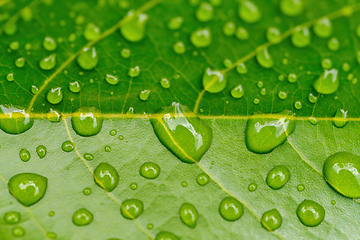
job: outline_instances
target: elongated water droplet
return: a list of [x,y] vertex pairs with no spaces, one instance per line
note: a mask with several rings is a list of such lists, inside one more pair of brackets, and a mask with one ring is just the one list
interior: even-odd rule
[[175,53],[180,54],[181,54],[185,53],[186,49],[184,43],[181,41],[176,42],[173,46],[173,49]]
[[305,226],[310,227],[314,227],[319,225],[323,220],[325,216],[325,209],[319,204],[318,203],[311,200],[304,200],[304,201],[300,203],[298,207],[296,212],[299,219]]
[[83,34],[86,40],[91,41],[98,38],[100,36],[101,32],[99,28],[93,23],[88,23],[84,30]]
[[294,46],[301,48],[305,47],[309,45],[311,41],[311,34],[309,28],[305,27],[297,27],[295,32],[292,34],[291,39],[291,40]]
[[214,12],[213,6],[210,4],[206,2],[202,2],[198,8],[197,7],[196,14],[196,18],[201,22],[207,22],[211,20],[212,20]]
[[28,207],[36,203],[41,200],[44,196],[47,189],[47,183],[48,179],[46,177],[33,173],[21,173],[14,176],[9,180],[8,185],[9,190],[12,195],[24,206]]
[[231,96],[238,99],[238,98],[242,98],[244,95],[244,90],[241,84],[237,86],[231,90]]
[[211,93],[217,93],[223,91],[226,86],[227,80],[226,81],[226,77],[224,74],[217,70],[212,70],[209,68],[207,68],[204,73],[203,78],[203,82],[202,80],[203,85],[206,90],[207,91]]
[[43,145],[39,145],[36,149],[36,151],[40,159],[44,158],[46,156],[47,150],[45,146]]
[[314,81],[313,86],[316,91],[321,94],[331,94],[337,91],[339,84],[338,70],[334,68],[330,70],[326,70],[326,68],[322,74],[321,74],[319,78]]
[[72,126],[74,130],[78,135],[86,137],[93,136],[97,134],[101,131],[103,122],[103,118],[102,118],[100,110],[94,107],[81,107],[75,112],[71,118],[71,120]]
[[145,101],[147,101],[150,95],[151,91],[146,89],[147,90],[144,90],[140,91],[139,96],[140,100]]
[[24,132],[28,130],[33,126],[34,120],[29,117],[29,114],[26,113],[24,109],[17,108],[12,106],[0,105],[0,114],[4,114],[4,116],[0,118],[0,128],[5,132],[11,134],[19,134]]
[[122,216],[127,219],[133,220],[137,218],[143,211],[144,206],[142,201],[137,199],[129,199],[122,202],[120,210]]
[[212,33],[210,29],[208,28],[201,28],[196,30],[191,34],[191,38],[190,39],[193,45],[196,47],[200,48],[207,47],[211,44],[212,40]]
[[247,30],[243,27],[238,27],[235,34],[236,35],[236,39],[237,38],[240,40],[245,40],[249,39],[249,34]]
[[183,23],[184,19],[180,16],[176,17],[175,17],[171,19],[170,20],[168,23],[168,28],[171,30],[175,30],[180,29]]
[[344,127],[347,123],[346,117],[347,118],[348,111],[346,111],[343,109],[338,109],[335,114],[333,121],[333,123],[336,127],[340,128]]
[[281,33],[279,29],[274,27],[270,27],[267,29],[266,36],[268,41],[274,44],[276,44],[280,42],[281,42],[282,38],[281,40]]
[[21,149],[19,153],[20,158],[23,162],[27,162],[29,161],[31,157],[30,152],[26,149]]
[[244,208],[243,204],[233,197],[225,197],[221,202],[219,206],[219,211],[222,217],[226,220],[231,221],[235,221],[239,219],[243,214],[244,212]]
[[241,0],[239,6],[239,8],[238,13],[240,18],[247,23],[253,23],[257,22],[261,19],[262,15],[259,9],[256,4],[252,1],[248,0]]
[[25,66],[25,59],[22,57],[21,57],[15,60],[15,66],[19,68],[21,68]]
[[139,76],[140,72],[140,68],[139,66],[135,66],[135,67],[129,69],[128,74],[130,77],[135,77]]
[[134,11],[132,10],[128,12],[127,17],[132,19],[120,27],[120,31],[124,38],[129,41],[132,42],[137,42],[143,39],[145,35],[145,30],[146,24],[148,20],[148,15],[143,13],[138,14]]
[[332,32],[332,25],[330,19],[326,17],[324,17],[316,22],[314,26],[314,31],[317,36],[322,38],[326,38],[331,36]]
[[60,103],[63,99],[63,92],[61,87],[57,87],[55,88],[51,88],[48,92],[46,96],[48,102],[55,105],[56,104]]
[[302,2],[302,0],[281,0],[280,4],[280,8],[283,14],[287,15],[288,16],[295,16],[300,15],[303,10],[304,6]]
[[50,70],[54,68],[56,64],[56,54],[51,54],[48,56],[43,58],[39,63],[40,68],[44,70]]
[[282,222],[282,218],[278,210],[274,208],[266,212],[262,215],[261,222],[262,226],[269,231],[273,231],[277,229],[281,226]]
[[278,165],[271,169],[267,175],[266,180],[267,185],[271,188],[276,190],[280,189],[287,183],[290,178],[290,174],[291,175],[289,170],[286,166],[280,165]]
[[83,156],[85,160],[90,161],[94,159],[94,156],[93,155],[89,153],[85,153]]
[[94,171],[94,180],[96,184],[108,192],[110,192],[114,190],[117,186],[119,181],[119,175],[115,168],[109,164],[104,162],[103,162],[98,165]]
[[169,88],[170,88],[170,81],[166,78],[162,78],[160,81],[161,86],[166,89]]
[[278,114],[282,115],[286,115],[284,117],[279,119],[267,118],[249,119],[247,122],[245,133],[246,144],[248,149],[256,153],[268,153],[272,151],[277,147],[282,144],[286,141],[288,136],[294,132],[296,124],[294,120],[290,120],[287,116],[291,117],[292,113],[289,111],[284,111]]
[[158,177],[160,173],[160,168],[158,164],[151,162],[145,162],[141,167],[139,171],[141,176],[150,179],[154,179]]
[[267,48],[264,49],[256,54],[256,58],[258,62],[261,66],[265,68],[269,68],[273,67],[274,63],[274,61],[269,53]]
[[160,109],[157,114],[163,117],[153,118],[150,119],[152,125],[155,133],[162,144],[166,147],[176,156],[182,161],[188,163],[192,163],[200,161],[201,158],[210,147],[212,140],[212,130],[205,122],[193,114],[191,110],[187,107],[178,103],[171,104],[173,105]]
[[43,42],[43,46],[45,49],[45,50],[49,51],[53,51],[57,48],[57,44],[55,39],[49,36],[48,36],[44,38]]
[[105,78],[106,82],[112,85],[114,85],[118,84],[120,80],[119,79],[118,77],[110,74],[107,74]]
[[340,152],[330,156],[326,159],[323,168],[323,173],[326,180],[328,184],[332,187],[338,192],[343,195],[350,198],[360,198],[360,156],[351,153],[345,152]]
[[180,238],[174,234],[170,232],[164,231],[159,232],[156,236],[155,239],[156,240],[180,240]]
[[208,184],[208,183],[210,179],[210,177],[205,173],[200,173],[197,177],[197,182],[200,186],[204,186],[204,185]]
[[77,93],[81,91],[81,86],[78,81],[73,81],[75,82],[70,82],[69,85],[69,90],[74,93]]
[[198,216],[198,212],[196,208],[193,204],[189,203],[185,203],[181,206],[180,211],[180,218],[183,223],[191,228],[195,228],[197,224]]
[[93,215],[90,211],[85,208],[81,208],[74,212],[72,220],[75,225],[78,226],[83,226],[87,225],[91,223],[93,219]]
[[313,125],[317,125],[318,122],[316,118],[312,117],[309,117],[308,119],[311,124]]
[[4,216],[4,219],[5,223],[10,224],[15,224],[19,222],[20,222],[21,216],[19,212],[13,211],[9,211],[11,212],[6,212]]
[[96,67],[98,63],[99,59],[95,47],[90,47],[92,48],[84,48],[77,58],[77,62],[81,68],[82,68],[85,70],[90,70]]
[[234,35],[236,30],[236,27],[234,22],[228,22],[224,24],[223,28],[223,32],[225,36],[229,36],[229,37]]

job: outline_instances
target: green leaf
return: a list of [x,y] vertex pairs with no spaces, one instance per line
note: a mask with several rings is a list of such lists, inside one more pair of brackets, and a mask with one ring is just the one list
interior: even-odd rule
[[66,1],[44,0],[5,0],[0,2],[0,167],[0,239],[234,239],[356,239],[360,223],[359,178],[360,98],[359,75],[360,1],[250,0],[167,0],[82,0]]

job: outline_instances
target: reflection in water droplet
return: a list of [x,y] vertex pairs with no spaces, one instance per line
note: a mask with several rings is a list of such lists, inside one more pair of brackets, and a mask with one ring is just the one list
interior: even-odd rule
[[143,202],[137,199],[129,199],[122,202],[120,210],[122,216],[127,219],[133,220],[137,218],[143,211],[144,205],[143,207]]
[[280,189],[287,183],[290,178],[290,174],[291,175],[289,170],[286,166],[280,165],[278,165],[271,169],[267,175],[266,180],[267,185],[271,188],[276,190]]
[[299,219],[305,226],[310,227],[314,227],[319,225],[323,220],[325,216],[325,211],[323,207],[319,204],[318,203],[311,200],[304,200],[304,201],[300,203],[298,207],[296,212]]
[[91,223],[93,219],[93,215],[90,211],[85,208],[81,208],[74,212],[72,220],[75,225],[78,226],[83,226],[87,225]]
[[311,41],[311,35],[310,30],[306,27],[297,27],[295,32],[292,35],[291,40],[294,46],[301,48],[305,47],[309,45]]
[[348,111],[346,111],[343,109],[338,109],[335,114],[333,121],[333,123],[336,127],[340,128],[344,127],[347,123],[346,117],[347,118]]
[[326,38],[331,36],[332,32],[332,25],[329,18],[325,17],[316,22],[314,26],[314,31],[317,36],[322,38]]
[[51,88],[47,93],[46,98],[48,102],[55,105],[56,104],[60,103],[63,99],[63,92],[61,87],[57,87],[55,88]]
[[151,162],[146,162],[141,166],[139,171],[141,176],[150,179],[154,179],[158,177],[160,173],[160,168],[158,164]]
[[148,15],[143,13],[136,13],[136,12],[132,10],[130,11],[129,11],[126,17],[127,18],[132,18],[132,19],[124,24],[120,27],[120,31],[124,38],[129,41],[132,42],[137,42],[143,39],[145,35],[145,30],[146,24],[148,20]]
[[56,64],[56,54],[51,54],[48,56],[43,58],[39,63],[40,68],[44,70],[50,70],[54,68]]
[[98,63],[99,58],[98,57],[95,47],[90,47],[92,48],[84,48],[77,58],[77,62],[81,68],[82,68],[85,70],[90,70],[96,67]]
[[62,150],[65,152],[70,152],[74,150],[75,146],[76,145],[72,142],[68,140],[68,141],[63,142],[62,146]]
[[232,89],[231,92],[231,96],[235,98],[242,98],[244,95],[244,90],[241,84],[239,84],[239,85]]
[[108,192],[110,192],[114,190],[117,186],[119,181],[119,175],[115,168],[109,164],[104,162],[103,162],[98,165],[94,171],[94,180],[96,184]]
[[258,7],[254,3],[253,1],[247,0],[243,0],[241,1],[240,1],[238,13],[240,18],[247,23],[253,23],[257,22],[261,19],[262,15]]
[[98,38],[100,36],[101,32],[99,28],[94,24],[92,23],[88,23],[84,30],[83,34],[86,40],[91,41]]
[[57,48],[57,44],[55,39],[49,36],[46,36],[43,41],[43,46],[45,49],[45,50],[49,51],[53,51]]
[[15,224],[19,222],[20,222],[21,216],[19,212],[13,211],[9,211],[11,212],[6,212],[4,215],[4,219],[5,223],[10,224]]
[[316,91],[321,94],[331,94],[337,91],[339,84],[338,70],[334,68],[330,70],[326,70],[326,68],[323,73],[319,76],[319,78],[314,81],[313,86]]
[[222,217],[226,220],[231,221],[235,221],[239,219],[243,214],[244,212],[244,208],[243,204],[233,197],[225,197],[221,202],[219,206],[219,211]]
[[222,91],[226,87],[227,79],[226,81],[226,76],[221,72],[217,70],[212,70],[209,68],[207,68],[204,73],[203,78],[203,85],[206,90],[211,93],[217,93]]
[[212,40],[212,34],[210,29],[208,28],[201,28],[196,30],[191,34],[191,38],[190,39],[193,45],[196,47],[200,48],[207,47],[211,44]]
[[208,175],[205,173],[200,173],[197,177],[197,183],[201,186],[203,186],[209,183],[210,178],[209,175]]
[[73,81],[75,82],[70,82],[69,85],[69,90],[74,93],[77,93],[81,91],[81,87],[78,81]]
[[0,114],[3,114],[3,117],[0,118],[0,128],[5,132],[11,134],[19,134],[24,132],[28,130],[33,126],[34,120],[29,117],[29,114],[26,113],[24,109],[14,107],[5,105],[0,105]]
[[256,58],[258,62],[261,66],[265,68],[269,68],[273,67],[274,63],[274,61],[270,54],[269,53],[267,48],[264,49],[256,54]]
[[196,208],[193,204],[189,203],[185,203],[181,206],[180,211],[180,218],[182,222],[186,225],[191,228],[195,228],[197,224],[198,216],[198,212]]
[[147,101],[150,95],[151,91],[146,89],[147,90],[144,90],[140,91],[139,96],[140,100],[145,101]]
[[116,76],[110,74],[106,74],[105,81],[106,79],[107,83],[112,84],[110,85],[115,85],[119,83],[119,78]]
[[269,231],[273,231],[277,229],[281,226],[282,222],[282,218],[278,210],[274,208],[266,212],[262,215],[261,222],[262,226]]
[[79,135],[85,137],[93,136],[97,134],[101,131],[103,122],[103,118],[102,118],[100,110],[94,107],[81,107],[72,115],[71,120],[72,126],[75,132]]

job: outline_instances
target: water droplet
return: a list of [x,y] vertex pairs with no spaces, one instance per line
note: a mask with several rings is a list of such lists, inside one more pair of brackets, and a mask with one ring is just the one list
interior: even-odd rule
[[50,232],[49,232],[46,234],[47,238],[52,239],[56,239],[57,237],[56,233]]
[[6,79],[10,82],[14,81],[14,74],[13,73],[9,73],[8,75],[7,73]]
[[281,226],[282,222],[282,218],[278,210],[274,208],[266,212],[262,215],[261,222],[262,226],[269,231],[273,231],[277,229]]
[[208,184],[208,183],[210,179],[210,177],[205,173],[200,173],[197,177],[197,182],[200,186],[204,186],[204,185]]
[[193,204],[189,203],[185,203],[181,206],[180,211],[180,218],[182,222],[186,225],[191,228],[195,228],[197,224],[198,216],[198,212],[196,208]]
[[260,92],[262,94],[260,95],[264,95],[263,96],[267,94],[266,89],[264,88],[262,88]]
[[209,68],[207,68],[204,73],[203,78],[203,85],[206,90],[207,91],[211,93],[217,93],[223,91],[226,86],[227,81],[225,76],[223,73],[218,70],[212,70]]
[[168,28],[171,30],[176,30],[180,29],[183,23],[184,19],[182,17],[178,16],[179,17],[175,17],[171,19],[170,20],[168,23]]
[[141,167],[139,171],[141,176],[150,179],[154,179],[158,177],[160,173],[160,168],[158,164],[151,162],[145,162]]
[[332,155],[326,159],[324,164],[323,171],[324,176],[328,184],[332,187],[338,192],[343,195],[350,198],[360,198],[360,182],[359,178],[360,174],[360,157],[354,154],[346,152],[339,152],[333,155]]
[[281,189],[288,181],[290,179],[290,175],[291,175],[289,170],[286,166],[280,165],[278,165],[271,169],[267,175],[266,180],[267,185],[271,188],[275,190]]
[[321,61],[321,65],[323,69],[330,69],[332,66],[332,61],[328,58],[326,58]]
[[147,229],[152,230],[154,227],[154,225],[150,223],[147,225]]
[[331,204],[334,205],[336,205],[336,201],[335,200],[331,200]]
[[180,238],[174,234],[166,231],[162,231],[160,232],[156,235],[155,240],[180,240]]
[[335,114],[333,121],[333,123],[336,127],[340,128],[344,127],[347,123],[346,117],[347,118],[348,111],[346,111],[343,109],[338,109]]
[[207,22],[213,19],[214,10],[212,5],[206,2],[202,2],[198,8],[197,7],[196,14],[196,18],[201,22]]
[[45,157],[47,153],[47,150],[45,146],[43,145],[39,145],[36,149],[36,151],[38,155],[40,158],[41,159]]
[[181,54],[185,53],[186,49],[184,43],[181,41],[176,42],[173,46],[173,49],[175,53],[180,54]]
[[321,74],[319,78],[314,81],[313,86],[316,91],[321,94],[331,94],[337,91],[339,84],[338,70],[334,68],[330,70],[326,70],[326,68],[322,74]]
[[280,8],[283,14],[289,16],[295,16],[300,15],[303,10],[304,6],[302,2],[302,0],[282,0],[280,3]]
[[77,62],[81,68],[82,68],[85,70],[90,70],[96,67],[98,63],[99,59],[95,47],[90,47],[92,48],[84,48],[77,58]]
[[131,220],[136,219],[143,211],[143,203],[141,200],[135,199],[129,199],[124,201],[123,201],[121,205],[120,211],[123,217]]
[[223,63],[226,69],[227,68],[231,68],[233,65],[232,61],[229,59],[225,59],[224,58]]
[[302,105],[301,101],[297,101],[294,103],[294,107],[299,110],[302,109]]
[[57,48],[57,44],[55,39],[49,36],[46,36],[43,41],[43,46],[45,49],[45,50],[49,51],[53,51]]
[[293,73],[290,73],[287,78],[290,83],[293,83],[297,81],[297,75]]
[[150,95],[151,91],[149,90],[142,90],[141,92],[140,90],[139,97],[142,101],[147,101]]
[[34,95],[38,93],[38,88],[34,85],[31,86],[31,91]]
[[54,211],[50,211],[48,215],[51,217],[52,217],[56,214],[55,213]]
[[234,35],[236,30],[236,27],[234,22],[228,22],[224,24],[223,28],[223,32],[225,36],[229,36],[229,37]]
[[103,162],[98,165],[94,171],[94,180],[97,185],[102,188],[108,192],[110,192],[114,190],[117,186],[119,181],[119,175],[115,168],[109,164],[104,162]]
[[111,147],[107,145],[106,144],[104,148],[105,152],[111,152]]
[[231,96],[235,98],[242,98],[244,95],[244,90],[241,84],[239,84],[239,85],[232,89],[231,92]]
[[267,30],[266,34],[267,40],[271,43],[276,44],[280,42],[281,42],[282,38],[281,40],[281,33],[279,29],[274,27],[269,27]]
[[212,140],[212,129],[202,120],[194,115],[191,110],[187,107],[178,103],[172,103],[172,105],[161,109],[157,114],[159,115],[163,115],[163,117],[154,118],[150,119],[152,125],[155,133],[162,144],[167,147],[170,151],[182,161],[188,163],[198,162],[208,149],[210,147]]
[[299,191],[303,191],[305,188],[306,187],[302,184],[299,184],[297,187],[298,192]]
[[124,136],[123,135],[119,135],[118,138],[119,140],[123,140],[124,138]]
[[46,96],[48,102],[55,105],[56,104],[60,103],[63,99],[63,92],[61,88],[62,87],[54,87],[56,88],[51,88],[48,92]]
[[83,193],[83,194],[87,196],[91,194],[91,189],[89,188],[84,188]]
[[128,74],[130,77],[135,77],[139,76],[140,72],[140,68],[139,66],[135,66],[135,67],[129,69]]
[[28,130],[33,126],[34,120],[29,117],[29,114],[26,113],[24,109],[17,108],[12,106],[0,105],[0,113],[3,113],[4,115],[0,120],[0,128],[5,132],[11,134],[19,134],[24,132]]
[[78,226],[83,226],[87,225],[91,223],[93,219],[93,215],[90,211],[85,208],[81,208],[74,212],[72,220],[75,225]]
[[136,183],[132,183],[131,182],[130,187],[132,190],[136,190],[138,186]]
[[332,32],[332,25],[330,19],[326,17],[324,17],[316,22],[314,26],[314,31],[317,36],[322,38],[326,38],[331,36]]
[[[278,114],[285,115],[282,119],[266,118],[248,119],[245,132],[246,140],[246,144],[248,149],[256,153],[268,153],[272,151],[277,147],[282,144],[286,141],[288,136],[294,132],[296,124],[295,121],[291,120],[287,117],[293,114],[289,111],[284,111]],[[266,141],[263,140],[266,139]]]
[[68,140],[68,141],[63,142],[62,146],[62,150],[66,152],[70,152],[74,150],[75,146],[76,145],[72,142]]
[[329,50],[333,51],[337,51],[340,47],[340,44],[338,39],[334,37],[332,38],[328,41],[328,46]]
[[311,41],[311,34],[308,28],[306,27],[297,27],[295,32],[292,34],[291,39],[292,42],[294,46],[301,48],[305,47],[309,45]]
[[88,23],[84,30],[83,34],[86,40],[91,41],[96,39],[100,36],[101,32],[99,28],[93,23]]
[[25,59],[21,57],[15,60],[15,66],[19,68],[20,68],[24,67],[25,63]]
[[117,134],[117,130],[115,129],[111,129],[113,130],[109,130],[111,131],[109,132],[111,136],[115,136]]
[[313,125],[317,125],[317,121],[318,122],[316,118],[313,117],[309,117],[308,119],[311,124]]
[[102,118],[100,110],[94,107],[82,107],[78,109],[76,113],[75,112],[71,118],[71,120],[72,126],[74,130],[78,135],[86,137],[93,136],[97,134],[101,131],[103,122],[103,118]]
[[342,70],[346,72],[350,71],[350,67],[349,63],[345,62],[342,64]]
[[93,155],[89,153],[85,153],[83,156],[85,160],[90,161],[94,159],[94,156]]
[[106,79],[107,83],[112,84],[110,85],[115,85],[119,83],[119,78],[116,76],[110,74],[106,74],[105,81]]
[[274,61],[269,53],[267,48],[266,48],[261,51],[260,51],[256,54],[256,58],[258,62],[261,66],[265,68],[269,68],[273,67],[274,63]]
[[54,68],[56,64],[56,54],[51,54],[48,56],[43,58],[39,63],[40,68],[44,70],[50,70]]
[[248,70],[245,64],[243,63],[239,63],[238,65],[237,63],[236,69],[239,74],[245,74],[249,71]]
[[244,208],[243,204],[233,197],[225,197],[221,202],[219,206],[219,211],[222,217],[226,220],[231,221],[235,221],[239,219],[243,214],[244,212]]
[[41,200],[44,196],[47,189],[47,178],[43,176],[33,173],[21,173],[14,176],[9,180],[8,184],[9,192],[24,206],[28,207],[36,203]]
[[23,228],[19,226],[15,226],[12,230],[12,232],[13,236],[17,238],[17,237],[21,237],[24,236],[25,232]]
[[245,40],[249,39],[249,34],[247,30],[243,27],[238,27],[235,34],[236,35],[236,39],[237,38],[240,40]]
[[308,100],[312,103],[316,103],[318,99],[318,97],[313,95],[311,92],[308,97]]
[[191,35],[191,41],[194,46],[200,48],[207,47],[211,44],[212,40],[212,34],[210,29],[208,28],[202,28],[195,30]]
[[4,219],[5,223],[10,224],[15,224],[19,222],[20,222],[21,216],[19,212],[13,211],[9,211],[11,212],[6,212],[4,215]]
[[257,83],[257,87],[260,88],[261,88],[265,85],[264,84],[262,81],[258,81]]
[[187,187],[188,183],[185,181],[184,180],[181,184],[182,187]]
[[122,49],[120,54],[121,54],[122,57],[126,59],[130,57],[131,55],[131,50],[126,48]]
[[241,0],[239,6],[238,13],[240,18],[247,23],[253,23],[257,22],[261,19],[262,15],[258,7],[252,1],[248,0]]
[[69,85],[69,90],[74,93],[77,93],[81,91],[81,87],[78,81],[73,81],[75,82],[70,82]]
[[310,227],[314,227],[319,225],[323,220],[325,216],[325,211],[323,207],[319,204],[318,203],[311,200],[304,200],[304,201],[300,203],[298,207],[296,212],[299,219],[305,226]]
[[10,36],[15,34],[16,33],[18,28],[17,25],[16,21],[10,21],[4,25],[3,26],[3,31],[4,31],[6,35]]
[[170,88],[170,81],[166,78],[162,78],[160,81],[161,86],[166,89],[169,88]]
[[132,10],[128,12],[127,17],[132,19],[120,27],[120,31],[125,39],[131,42],[137,42],[143,39],[145,35],[145,30],[146,24],[148,20],[148,15],[143,13],[138,14],[134,11]]
[[47,114],[47,119],[51,122],[59,122],[61,118],[61,113],[58,111],[51,108],[50,107],[50,111]]
[[279,91],[278,93],[278,97],[281,99],[286,99],[287,97],[287,93],[283,91]]
[[15,41],[13,42],[11,42],[9,46],[11,50],[18,50],[19,48],[19,42]]
[[253,192],[257,190],[257,184],[255,183],[251,183],[250,185],[249,183],[248,190],[251,192]]

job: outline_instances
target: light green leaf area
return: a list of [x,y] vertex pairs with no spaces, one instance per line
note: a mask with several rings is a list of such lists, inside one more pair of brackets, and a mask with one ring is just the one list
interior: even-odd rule
[[[359,176],[360,101],[359,72],[360,2],[355,0],[271,0],[208,0],[97,0],[5,0],[0,2],[0,189],[0,239],[62,239],[66,240],[105,239],[162,239],[166,231],[183,239],[357,239],[360,225]],[[27,186],[19,184],[15,177],[22,173],[30,173],[28,185],[47,186],[43,196],[14,198]],[[325,212],[324,220],[302,219],[298,207],[314,203]],[[269,172],[279,165],[291,174],[288,181],[272,184]],[[224,198],[244,207],[244,212],[235,214],[219,208]],[[261,218],[275,213],[282,218],[281,226],[272,231]],[[322,171],[326,158],[340,152],[349,152],[328,163],[327,182]],[[90,108],[94,119],[85,114]],[[16,108],[24,111],[15,113],[9,114]],[[194,213],[198,218],[191,218],[188,212]],[[55,111],[61,114],[57,122]],[[32,119],[27,122],[23,113]]]

